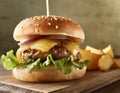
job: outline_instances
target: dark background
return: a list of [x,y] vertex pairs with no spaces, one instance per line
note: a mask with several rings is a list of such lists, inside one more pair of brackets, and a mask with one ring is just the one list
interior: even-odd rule
[[[57,15],[66,17],[70,18],[80,24],[84,30],[86,35],[86,37],[85,42],[80,46],[83,48],[87,45],[89,45],[98,48],[103,48],[107,46],[109,44],[111,44],[113,48],[115,54],[119,55],[120,53],[120,41],[119,43],[120,37],[120,0],[50,0],[50,14],[53,15]],[[0,55],[11,49],[12,49],[16,50],[18,47],[17,42],[14,41],[12,36],[15,26],[23,19],[27,17],[38,15],[46,15],[46,13],[45,0],[0,0]]]

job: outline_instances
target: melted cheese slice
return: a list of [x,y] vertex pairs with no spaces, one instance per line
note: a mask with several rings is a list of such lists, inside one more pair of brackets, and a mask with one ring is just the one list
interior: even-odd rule
[[73,42],[69,42],[69,43],[64,45],[65,48],[72,53],[73,56],[76,56],[77,52],[78,54],[79,49],[79,45],[78,44]]
[[[41,39],[39,40],[38,40],[34,42],[29,43],[25,45],[19,46],[21,47],[17,50],[16,55],[16,56],[19,61],[23,61],[21,57],[21,51],[22,51],[29,48],[34,49],[41,50],[42,52],[46,52],[50,50],[51,48],[60,43],[60,42],[48,39]],[[77,43],[71,42],[66,43],[68,44],[63,44],[63,45],[67,50],[71,52],[73,56],[76,56],[77,52],[78,54],[79,49],[79,45]]]
[[[19,50],[19,51],[24,50],[28,48],[41,50],[43,52],[47,52],[48,51],[53,47],[59,43],[59,42],[53,40],[47,39],[42,39],[38,40],[34,42],[29,43],[20,47]],[[79,49],[79,45],[78,44],[73,42],[69,42],[69,43],[63,45],[67,50],[71,52],[73,56],[76,56],[77,52],[78,54]]]
[[47,39],[41,39],[39,40],[38,40],[34,42],[29,43],[20,47],[22,50],[25,49],[29,48],[34,49],[41,50],[43,52],[47,52],[49,49],[58,44],[59,43],[53,40]]

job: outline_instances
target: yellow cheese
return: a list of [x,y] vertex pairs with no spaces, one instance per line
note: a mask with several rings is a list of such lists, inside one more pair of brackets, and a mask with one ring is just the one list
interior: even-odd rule
[[42,52],[46,52],[51,48],[56,45],[57,45],[57,42],[49,39],[42,39],[38,40],[34,42],[29,43],[20,47],[22,49],[27,49],[28,48],[41,50]]
[[69,51],[73,54],[72,55],[76,56],[77,52],[78,54],[79,49],[79,45],[78,44],[73,42],[70,42],[64,45],[64,47]]
[[[22,46],[18,49],[21,50],[19,51],[24,50],[28,48],[41,50],[43,52],[47,52],[48,51],[53,47],[58,44],[59,44],[59,41],[56,41],[48,39],[42,39],[38,40],[36,42],[32,42]],[[79,49],[79,45],[76,43],[72,42],[68,42],[68,43],[63,45],[67,50],[71,52],[73,56],[76,56],[77,52],[78,54]]]

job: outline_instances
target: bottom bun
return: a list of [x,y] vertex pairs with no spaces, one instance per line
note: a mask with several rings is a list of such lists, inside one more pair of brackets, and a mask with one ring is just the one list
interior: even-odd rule
[[27,68],[17,68],[13,69],[13,76],[17,79],[22,81],[31,82],[46,82],[59,81],[63,81],[77,79],[83,76],[84,76],[84,75],[86,72],[86,67],[85,67],[82,69],[81,70],[77,68],[72,69],[72,72],[69,74],[64,74],[59,71],[59,70],[52,66],[50,67],[45,68],[29,71],[29,69]]

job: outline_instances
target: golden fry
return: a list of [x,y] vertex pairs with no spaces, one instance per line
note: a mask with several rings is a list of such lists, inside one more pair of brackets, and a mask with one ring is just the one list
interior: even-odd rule
[[105,71],[109,70],[112,66],[114,63],[111,56],[107,54],[103,55],[98,61],[98,66],[100,70]]

